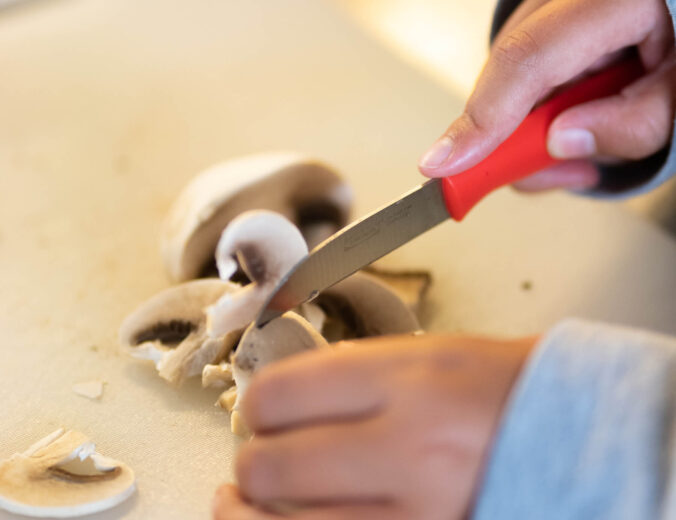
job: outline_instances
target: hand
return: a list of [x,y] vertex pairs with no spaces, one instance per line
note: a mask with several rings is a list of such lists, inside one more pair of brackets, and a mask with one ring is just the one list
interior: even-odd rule
[[583,104],[565,111],[549,126],[548,147],[551,156],[567,161],[519,182],[516,186],[526,192],[555,188],[584,189],[596,186],[600,180],[598,171],[590,160],[602,161],[634,160],[646,157],[660,150],[669,140],[674,118],[674,94],[676,90],[676,75],[673,26],[664,0],[525,0],[513,14],[495,39],[490,56],[463,113],[421,159],[420,171],[430,177],[442,177],[458,173],[478,163],[511,134],[536,104],[558,87],[610,64],[626,47],[637,46],[648,74],[616,96]]
[[[218,490],[214,504],[215,520],[273,520],[283,518],[302,520],[427,520],[464,518],[468,511],[507,396],[536,340],[503,341],[430,335],[386,337],[339,344],[336,349],[298,355],[265,368],[254,378],[244,399],[242,413],[256,437],[241,448],[235,468],[239,487],[227,485]],[[270,512],[279,503],[297,508],[287,517]]]

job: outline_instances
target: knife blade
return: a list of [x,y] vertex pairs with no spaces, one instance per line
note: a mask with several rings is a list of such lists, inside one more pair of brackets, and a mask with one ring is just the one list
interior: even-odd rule
[[312,252],[295,265],[279,284],[264,306],[256,321],[259,327],[290,309],[313,298],[322,290],[338,282],[450,217],[443,195],[440,179],[435,179],[415,188],[396,200],[346,227],[314,248]]
[[412,190],[393,202],[348,226],[317,246],[292,269],[277,285],[266,301],[256,320],[256,327],[262,327],[270,320],[316,296],[325,289],[449,218],[459,221],[482,199],[491,192],[560,162],[549,155],[547,148],[547,133],[549,126],[558,115],[568,108],[585,102],[619,93],[622,89],[643,75],[644,70],[640,59],[636,55],[593,76],[584,79],[558,94],[531,112],[514,132],[487,157],[478,164],[459,174],[430,181]]

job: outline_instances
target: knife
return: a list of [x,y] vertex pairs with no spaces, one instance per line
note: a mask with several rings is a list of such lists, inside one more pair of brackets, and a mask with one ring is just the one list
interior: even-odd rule
[[318,245],[286,274],[271,293],[256,320],[257,327],[262,327],[272,319],[297,306],[316,297],[320,292],[449,218],[459,221],[484,197],[495,190],[560,162],[548,155],[546,143],[547,130],[556,116],[568,108],[589,101],[617,94],[643,74],[644,70],[639,58],[635,56],[581,81],[566,89],[532,111],[509,137],[485,159],[474,167],[453,176],[431,180],[415,188],[394,201],[344,228]]

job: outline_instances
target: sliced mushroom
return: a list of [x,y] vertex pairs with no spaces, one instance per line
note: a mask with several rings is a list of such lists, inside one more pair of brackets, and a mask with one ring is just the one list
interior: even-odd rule
[[[319,348],[328,347],[328,343],[305,319],[293,312],[288,312],[270,322],[260,329],[253,323],[246,329],[237,348],[232,357],[232,367],[236,388],[236,401],[232,407],[235,412],[239,410],[241,400],[245,394],[251,377],[262,369],[266,365],[298,353]],[[231,418],[231,426],[236,426],[232,421],[241,422],[241,417]]]
[[207,309],[207,329],[212,336],[220,336],[228,331],[245,327],[252,321],[279,280],[301,259],[307,254],[307,246],[300,232],[291,222],[281,215],[270,211],[257,210],[245,212],[233,219],[223,232],[216,249],[216,259],[219,275],[226,281],[238,270],[238,263],[252,282],[240,290],[226,293],[213,305]]
[[364,270],[368,274],[373,276],[383,282],[399,296],[414,312],[418,311],[421,303],[424,298],[431,283],[431,274],[426,271],[405,270],[407,271],[388,270],[370,266]]
[[0,507],[12,513],[37,517],[56,517],[60,518],[80,516],[106,510],[126,500],[135,491],[135,479],[133,471],[125,464],[103,456],[95,451],[95,445],[83,434],[75,431],[60,429],[36,443],[23,453],[18,453],[0,464]]
[[208,336],[206,329],[206,317],[204,309],[224,295],[242,290],[240,285],[215,279],[207,279],[187,282],[160,292],[141,305],[125,319],[120,328],[120,343],[135,357],[154,361],[161,377],[172,383],[179,384],[185,379],[201,374],[205,365],[217,363],[224,359],[236,344],[241,334],[241,330],[231,329],[216,337]]
[[373,276],[362,272],[358,272],[324,291],[312,302],[323,310],[326,316],[322,331],[323,336],[330,342],[346,339],[393,334],[401,334],[414,332],[420,329],[420,325],[415,314],[393,289]]
[[317,331],[321,333],[327,318],[325,312],[319,306],[312,302],[307,302],[300,305],[297,312],[311,324]]
[[164,225],[161,238],[162,254],[166,268],[172,280],[183,281],[200,276],[212,266],[214,252],[221,233],[228,223],[244,211],[252,209],[267,209],[281,214],[296,224],[302,231],[307,230],[308,240],[312,241],[311,247],[343,226],[347,221],[352,198],[352,192],[336,172],[317,160],[295,153],[280,152],[243,157],[214,166],[194,178],[182,192],[172,207]]
[[227,411],[232,412],[234,408],[235,404],[237,400],[237,390],[236,386],[232,386],[223,392],[219,397],[216,403],[216,405],[227,410]]

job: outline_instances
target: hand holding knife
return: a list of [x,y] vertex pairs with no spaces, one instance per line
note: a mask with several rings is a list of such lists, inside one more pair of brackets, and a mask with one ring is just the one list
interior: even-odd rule
[[314,297],[327,288],[449,218],[459,221],[482,199],[493,191],[560,162],[549,155],[546,144],[547,131],[553,120],[566,109],[586,102],[616,94],[644,74],[639,58],[633,58],[610,67],[595,75],[584,79],[545,102],[530,113],[512,135],[479,164],[459,174],[429,181],[405,194],[400,198],[346,227],[316,247],[281,280],[258,315],[255,323],[259,328],[272,319]]

